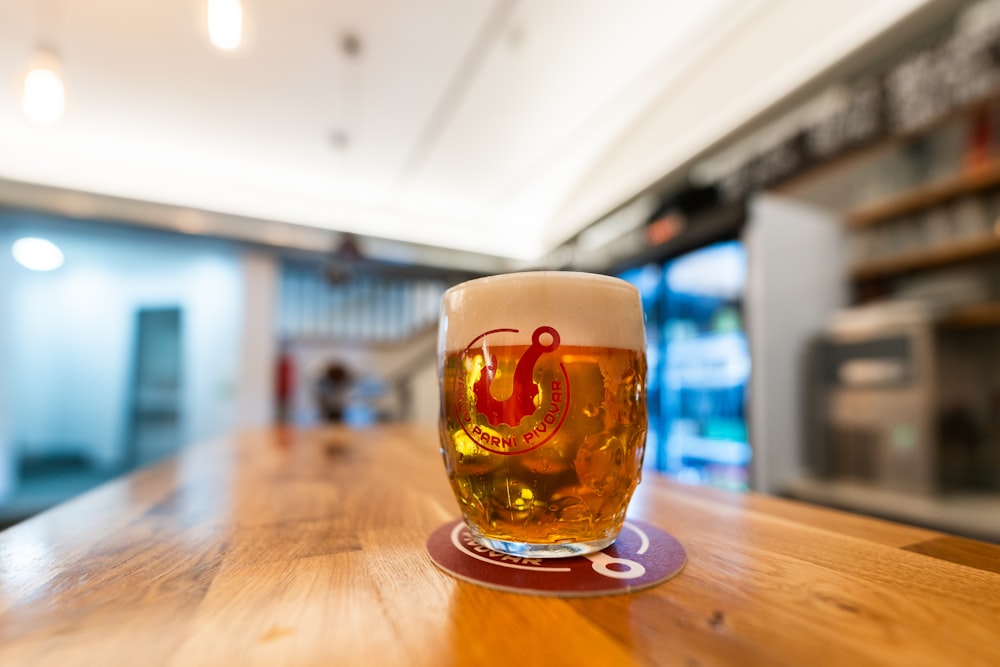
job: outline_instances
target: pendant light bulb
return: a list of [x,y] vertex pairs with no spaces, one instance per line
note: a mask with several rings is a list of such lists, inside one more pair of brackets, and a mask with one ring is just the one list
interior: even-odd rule
[[210,39],[213,45],[220,49],[229,50],[237,48],[242,41],[243,23],[243,8],[240,0],[208,0],[208,30]]
[[65,89],[61,76],[61,65],[58,59],[52,52],[40,50],[35,56],[31,67],[25,77],[22,102],[22,110],[30,122],[39,125],[50,125],[60,120],[65,110]]

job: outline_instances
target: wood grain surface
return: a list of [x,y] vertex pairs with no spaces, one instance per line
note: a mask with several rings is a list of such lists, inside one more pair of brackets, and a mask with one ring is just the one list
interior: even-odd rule
[[685,665],[1000,665],[1000,547],[769,497],[686,487],[647,473],[629,513],[674,534],[687,547],[689,564],[675,579],[633,595],[567,600],[503,593],[455,580],[433,566],[423,547],[429,532],[457,515],[432,430],[409,426],[388,426],[362,430],[272,431],[246,434],[190,448],[177,458],[107,485],[0,534],[0,665]]

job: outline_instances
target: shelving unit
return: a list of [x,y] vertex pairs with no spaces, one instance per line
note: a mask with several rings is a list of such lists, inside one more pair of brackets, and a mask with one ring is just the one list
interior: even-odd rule
[[850,228],[861,228],[876,225],[912,213],[941,204],[994,187],[1000,187],[1000,159],[970,170],[965,171],[951,178],[921,185],[884,200],[858,208],[847,215],[846,222]]
[[941,323],[943,327],[955,329],[979,328],[1000,326],[1000,302],[990,302],[962,307],[950,313]]
[[[892,196],[856,208],[844,214],[844,225],[858,254],[847,276],[855,291],[855,303],[890,300],[900,295],[940,286],[944,295],[964,296],[957,293],[963,282],[980,287],[980,302],[951,307],[934,322],[934,364],[952,364],[941,382],[960,383],[965,395],[980,397],[971,407],[963,404],[977,424],[993,423],[987,404],[995,391],[988,378],[994,376],[1000,360],[992,351],[1000,331],[1000,297],[993,287],[1000,272],[1000,227],[995,208],[1000,201],[1000,156],[975,168],[902,191]],[[850,476],[850,471],[799,479],[782,491],[799,499],[978,538],[1000,542],[1000,483],[993,472],[977,468],[976,475],[991,475],[987,482],[965,470],[945,469],[936,492],[904,494],[880,477],[863,482]],[[957,441],[939,434],[929,436],[937,456],[932,466],[944,466],[942,452]],[[941,401],[927,407],[936,413],[928,424],[940,425],[939,418],[952,408]],[[997,448],[996,436],[981,432],[975,446]],[[960,478],[943,479],[946,474],[959,474]],[[881,173],[869,165],[867,174]],[[978,463],[993,467],[992,459]]]
[[[964,197],[980,195],[992,189],[1000,189],[1000,159],[994,159],[980,166],[963,171],[952,177],[920,185],[879,201],[854,209],[845,216],[846,226],[856,234],[864,233],[866,229],[889,223],[908,224],[902,218],[949,204]],[[883,257],[863,261],[851,270],[850,276],[854,283],[864,283],[908,273],[941,267],[1000,254],[1000,224],[996,224],[994,233],[985,231],[973,238],[958,238],[923,248],[906,250]]]
[[1000,254],[1000,235],[985,235],[969,239],[956,241],[943,245],[917,250],[904,252],[897,255],[866,262],[853,268],[850,274],[854,281],[864,281],[888,277],[902,273],[945,266],[963,261]]
[[[803,440],[809,474],[783,486],[782,492],[799,499],[1000,542],[1000,375],[1000,89],[996,88],[994,63],[982,58],[983,73],[988,75],[990,96],[974,99],[966,94],[978,80],[966,53],[972,50],[971,33],[917,56],[907,55],[905,67],[883,80],[884,117],[893,140],[870,144],[850,162],[830,162],[823,173],[813,170],[783,188],[787,197],[839,214],[846,234],[848,306],[857,308],[835,321],[807,367],[810,388],[816,389]],[[893,306],[906,301],[924,301],[927,319],[897,317]],[[962,89],[962,95],[926,95],[951,83]],[[891,193],[859,204],[859,196]],[[860,112],[878,105],[858,105],[859,123],[867,118]]]

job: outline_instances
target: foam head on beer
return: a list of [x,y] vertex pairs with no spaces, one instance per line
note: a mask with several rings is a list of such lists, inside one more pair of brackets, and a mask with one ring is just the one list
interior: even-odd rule
[[566,556],[596,551],[614,542],[640,475],[646,431],[644,326],[639,292],[626,282],[605,276],[566,272],[532,272],[483,278],[454,287],[444,294],[439,338],[442,451],[450,481],[472,535],[486,546],[517,555],[543,557]]
[[442,347],[447,350],[463,350],[472,339],[488,329],[516,328],[519,332],[530,329],[539,322],[559,320],[560,335],[567,341],[579,345],[645,350],[645,336],[640,294],[634,286],[622,280],[595,274],[553,271],[504,274],[470,281],[447,291],[443,297],[443,312],[462,314],[441,331],[447,335]]

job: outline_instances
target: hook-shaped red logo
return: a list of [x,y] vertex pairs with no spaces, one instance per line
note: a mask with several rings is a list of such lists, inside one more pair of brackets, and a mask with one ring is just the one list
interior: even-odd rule
[[[455,380],[453,411],[465,433],[480,447],[496,454],[513,455],[532,451],[551,439],[561,427],[566,417],[570,398],[569,377],[560,359],[543,360],[543,356],[559,349],[561,341],[558,331],[550,326],[539,326],[532,333],[530,346],[491,345],[491,338],[499,334],[518,334],[518,329],[495,329],[479,335],[464,349],[462,367],[477,375],[468,376],[461,369]],[[502,379],[500,369],[514,367],[512,376]]]
[[[535,365],[541,355],[558,349],[560,342],[560,336],[554,328],[549,326],[540,326],[533,332],[531,345],[517,363],[514,374],[512,392],[505,398],[499,399],[493,395],[492,388],[498,366],[496,356],[491,356],[488,364],[483,367],[473,389],[476,400],[476,410],[485,416],[491,425],[496,426],[503,424],[516,428],[525,417],[534,413],[536,409],[535,400],[539,393],[539,386],[533,379]],[[550,343],[543,343],[541,339],[543,335],[548,335]]]

